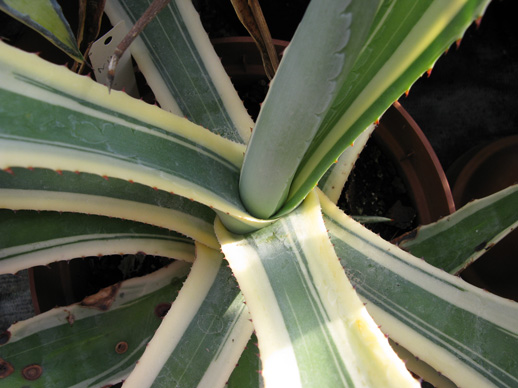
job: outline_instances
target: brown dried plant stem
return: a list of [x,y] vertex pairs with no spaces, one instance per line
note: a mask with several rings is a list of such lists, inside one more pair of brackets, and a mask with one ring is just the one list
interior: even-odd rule
[[116,67],[120,59],[124,53],[137,36],[142,32],[149,22],[153,20],[156,16],[171,0],[154,0],[147,9],[137,21],[119,44],[110,60],[108,68],[108,86],[110,90],[114,80]]
[[270,80],[272,79],[278,67],[279,63],[278,57],[271,36],[270,32],[258,0],[230,0],[235,10],[238,17],[256,43],[261,55],[266,74]]
[[[80,51],[83,53],[83,57],[86,59],[93,43],[97,38],[100,31],[102,18],[104,11],[106,0],[79,0],[79,18],[77,36],[77,40]],[[72,71],[82,74],[85,65],[89,66],[86,61],[82,63],[75,62],[73,66]]]

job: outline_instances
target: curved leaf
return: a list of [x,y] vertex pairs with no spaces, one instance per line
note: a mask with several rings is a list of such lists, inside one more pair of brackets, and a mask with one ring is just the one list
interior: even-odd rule
[[479,200],[472,201],[451,215],[443,218],[435,223],[422,226],[416,230],[398,239],[398,245],[415,256],[422,258],[431,265],[451,273],[456,274],[478,258],[511,231],[518,227],[518,215],[516,211],[518,207],[518,187],[516,185]]
[[[129,48],[162,108],[186,117],[190,120],[224,137],[237,142],[246,143],[249,139],[253,122],[244,107],[211,44],[191,1],[173,0],[149,23],[140,36]],[[148,6],[147,2],[131,0],[109,0],[106,6],[107,14],[114,25],[121,19],[125,21],[128,31]]]
[[344,150],[366,128],[381,117],[387,108],[404,93],[409,89],[413,82],[434,65],[435,62],[454,41],[461,38],[464,32],[473,21],[482,15],[490,0],[440,0],[426,1],[404,0],[385,0],[379,9],[365,45],[355,61],[354,66],[339,92],[303,159],[293,180],[287,200],[277,215],[282,215],[297,206]]
[[139,252],[145,252],[146,254],[193,261],[194,251],[194,246],[192,241],[174,232],[148,225],[125,220],[89,215],[68,213],[21,211],[15,212],[0,208],[0,273],[15,273],[20,270],[40,265],[46,265],[55,261],[68,260],[78,257],[110,255],[117,254],[135,254]]
[[365,146],[376,126],[371,125],[356,138],[354,142],[348,147],[344,151],[337,160],[320,180],[318,184],[319,187],[322,191],[333,203],[337,204],[347,180],[361,152]]
[[347,216],[321,194],[321,201],[326,223],[331,240],[348,276],[359,294],[367,303],[366,308],[384,332],[393,340],[460,386],[490,386],[509,387],[518,384],[518,303],[498,297],[475,287],[456,277],[434,267],[402,250],[368,230]]
[[261,220],[255,219],[248,214],[241,203],[238,188],[239,173],[245,147],[224,139],[184,119],[115,91],[109,94],[107,88],[88,79],[72,73],[64,68],[47,63],[36,56],[24,53],[0,42],[0,70],[3,82],[0,86],[0,168],[22,167],[31,168],[41,167],[62,171],[78,171],[129,180],[195,200],[249,224],[262,224]]
[[340,89],[366,37],[371,20],[378,5],[378,0],[351,2],[320,0],[311,2],[271,84],[269,91],[263,104],[247,150],[240,177],[240,193],[244,204],[252,215],[265,219],[271,217],[283,204],[290,189],[290,185],[301,160],[326,116],[327,112]]
[[176,231],[215,249],[220,248],[213,230],[215,214],[213,210],[194,201],[167,192],[124,180],[104,177],[92,174],[38,169],[12,168],[8,171],[0,171],[0,207],[16,210],[47,210],[101,215],[136,221]]
[[79,49],[75,37],[56,0],[40,0],[36,2],[29,0],[0,0],[0,9],[39,33],[75,60],[83,63],[84,59]]
[[188,278],[177,299],[170,309],[134,370],[125,382],[125,387],[145,388],[152,386],[205,387],[209,388],[224,386],[251,335],[253,328],[242,296],[229,268],[220,253],[197,244],[196,259]]
[[418,386],[393,351],[366,311],[343,272],[326,232],[316,194],[312,193],[298,209],[270,226],[245,236],[238,236],[228,232],[217,221],[216,232],[222,244],[222,248],[241,288],[251,314],[258,339],[265,385],[275,387],[365,387],[376,386],[391,387]]
[[[20,386],[35,388],[56,387],[98,387],[120,382],[130,373],[161,321],[155,312],[157,306],[171,303],[175,299],[190,268],[188,263],[179,261],[146,276],[128,280],[117,286],[113,286],[87,298],[81,303],[66,307],[57,308],[15,324],[9,330],[9,338],[5,344],[0,345],[0,362],[7,362],[15,370],[12,374],[0,380],[0,387],[10,388]],[[41,376],[31,381],[23,378],[23,370],[32,365],[35,371],[38,365],[42,370]],[[96,308],[95,301],[111,302],[104,310]]]

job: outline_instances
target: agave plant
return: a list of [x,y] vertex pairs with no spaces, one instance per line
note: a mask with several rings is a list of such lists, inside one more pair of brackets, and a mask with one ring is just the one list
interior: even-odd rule
[[[313,0],[284,56],[255,124],[247,115],[188,0],[173,0],[132,44],[132,53],[157,97],[160,107],[149,105],[91,80],[0,42],[0,208],[0,270],[5,273],[78,257],[142,252],[177,259],[173,264],[152,274],[110,286],[72,306],[57,308],[16,324],[0,336],[0,387],[106,386],[124,380],[124,387],[171,386],[222,386],[255,387],[419,386],[388,342],[411,353],[405,360],[418,358],[462,387],[518,385],[518,309],[515,303],[473,287],[454,275],[516,226],[517,188],[513,187],[471,204],[434,224],[423,227],[402,243],[407,252],[374,234],[338,209],[327,194],[330,180],[346,171],[346,159],[358,153],[359,144],[383,113],[482,14],[489,0],[349,1]],[[133,0],[109,0],[105,9],[113,24],[123,20],[131,26],[145,10],[148,2]],[[1,7],[17,8],[6,0]]]

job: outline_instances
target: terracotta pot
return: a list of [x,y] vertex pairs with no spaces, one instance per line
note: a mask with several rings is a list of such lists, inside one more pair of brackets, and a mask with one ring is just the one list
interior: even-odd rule
[[399,103],[395,102],[383,115],[379,125],[373,133],[373,138],[399,168],[402,177],[407,185],[409,193],[416,209],[420,225],[431,223],[455,211],[455,208],[449,184],[443,169],[431,145],[418,125]]
[[[471,200],[485,197],[518,182],[518,135],[503,138],[481,147],[477,147],[469,151],[457,160],[448,171],[448,177],[452,185],[453,196],[456,206],[460,208]],[[518,229],[508,235],[460,274],[464,279],[475,285],[498,295],[518,301],[518,284],[516,280],[518,273]]]

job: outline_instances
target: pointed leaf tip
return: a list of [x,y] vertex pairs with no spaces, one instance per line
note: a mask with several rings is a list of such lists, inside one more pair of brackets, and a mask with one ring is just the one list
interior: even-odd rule
[[80,51],[75,37],[71,29],[69,24],[63,14],[61,7],[54,1],[40,1],[36,2],[24,1],[0,1],[0,9],[9,15],[40,34],[73,59],[78,62],[83,63],[84,59]]

